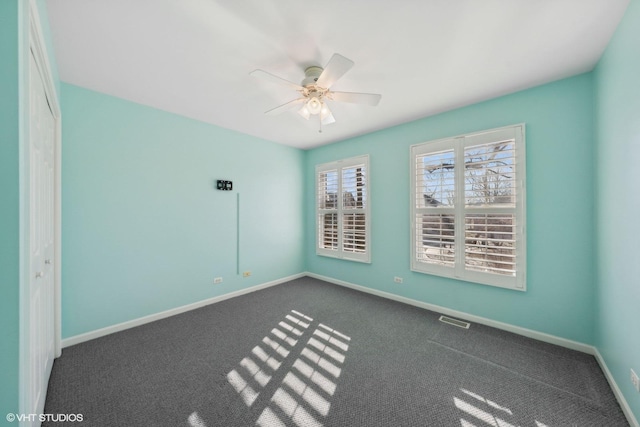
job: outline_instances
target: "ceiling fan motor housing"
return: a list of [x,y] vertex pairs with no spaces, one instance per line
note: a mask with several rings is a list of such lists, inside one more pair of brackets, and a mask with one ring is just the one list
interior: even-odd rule
[[315,85],[319,77],[323,73],[323,68],[318,66],[311,66],[305,69],[305,77],[301,85],[305,87]]

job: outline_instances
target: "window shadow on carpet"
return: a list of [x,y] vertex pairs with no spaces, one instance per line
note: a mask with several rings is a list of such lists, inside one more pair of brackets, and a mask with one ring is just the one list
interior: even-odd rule
[[[283,427],[288,425],[318,427],[322,427],[331,407],[331,399],[335,392],[351,339],[350,337],[296,310],[291,310],[250,353],[239,362],[238,366],[227,374],[227,380],[247,407],[263,406],[263,409],[255,421],[256,425],[263,427],[272,426]],[[192,412],[187,421],[191,427],[209,427],[197,412]]]

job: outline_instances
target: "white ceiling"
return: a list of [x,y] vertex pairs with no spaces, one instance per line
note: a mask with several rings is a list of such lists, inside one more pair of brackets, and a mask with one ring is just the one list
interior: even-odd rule
[[[306,149],[356,136],[591,70],[601,56],[630,0],[343,0],[47,0],[47,7],[60,77],[62,81],[283,144]],[[264,116],[265,111],[298,97],[293,89],[249,76],[250,71],[259,68],[299,84],[308,65],[325,65],[335,51],[354,61],[356,65],[331,88],[338,91],[370,92],[383,94],[378,107],[331,102],[336,122],[318,131],[318,121],[306,121],[293,110],[277,116]]]

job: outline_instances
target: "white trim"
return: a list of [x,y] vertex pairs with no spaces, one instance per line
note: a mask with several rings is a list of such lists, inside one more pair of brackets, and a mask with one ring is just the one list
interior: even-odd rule
[[598,349],[594,347],[594,355],[602,370],[619,404],[631,427],[640,427],[638,420],[635,417],[629,405],[605,362],[604,359]]
[[[53,278],[54,294],[54,357],[60,356],[61,352],[60,326],[61,322],[61,205],[61,110],[47,50],[42,31],[38,7],[35,0],[19,2],[19,53],[19,99],[20,193],[20,271],[19,286],[20,290],[19,343],[20,362],[18,370],[19,380],[19,412],[26,413],[33,412],[32,403],[29,386],[29,367],[25,355],[28,351],[29,329],[29,298],[27,294],[31,260],[29,231],[30,217],[30,167],[29,160],[30,94],[32,90],[29,77],[32,55],[35,60],[55,123],[54,162],[54,265],[55,274]],[[31,425],[30,421],[20,425]]]
[[169,317],[226,300],[270,287],[303,277],[305,277],[305,272],[293,275],[229,293],[196,302],[139,318],[117,324],[67,338],[62,340],[62,347],[65,348],[77,344],[114,333],[122,331]]
[[[40,74],[55,123],[54,164],[54,291],[54,312],[55,316],[54,323],[54,354],[57,359],[61,354],[61,232],[61,155],[62,151],[61,110],[59,100],[52,74],[52,70],[42,32],[37,4],[35,0],[29,0],[29,49],[33,54],[37,64],[40,69]],[[31,92],[30,86],[27,93]]]
[[[370,179],[370,165],[369,154],[363,155],[316,165],[315,170],[315,241],[316,255],[340,259],[365,263],[371,263],[371,202]],[[364,164],[365,172],[365,181],[364,185],[366,193],[366,199],[364,208],[365,220],[365,253],[358,253],[345,251],[343,247],[344,243],[344,229],[343,218],[346,213],[357,213],[363,211],[360,209],[352,211],[343,209],[343,187],[342,182],[344,169],[361,165]],[[319,173],[336,170],[337,176],[338,193],[336,199],[336,208],[328,210],[326,208],[323,212],[329,214],[336,214],[338,219],[338,246],[335,250],[322,248],[319,246],[320,224],[319,215],[320,217],[319,190]]]
[[62,340],[62,347],[64,348],[114,333],[186,312],[239,296],[277,285],[306,276],[373,295],[469,321],[493,327],[520,335],[585,353],[594,356],[602,369],[609,384],[631,427],[640,427],[624,396],[618,386],[598,349],[593,346],[533,330],[512,325],[440,306],[381,291],[333,278],[309,272],[304,272],[293,275],[251,287],[147,316],[71,337]]
[[604,359],[596,347],[586,344],[545,333],[505,323],[459,311],[382,291],[369,288],[307,271],[306,276],[388,299],[469,321],[503,330],[534,339],[585,353],[594,356],[601,368],[619,404],[631,427],[640,427],[640,426],[623,394],[617,384]]
[[593,346],[545,333],[509,324],[475,315],[425,302],[370,288],[325,276],[313,273],[307,272],[307,276],[335,284],[403,303],[472,322],[489,326],[541,341],[557,345],[589,354],[593,355],[595,350]]
[[[410,214],[411,252],[410,269],[416,272],[441,276],[464,281],[526,292],[526,211],[525,200],[526,160],[525,123],[508,126],[415,144],[410,147],[410,187]],[[514,140],[515,179],[517,187],[515,207],[502,206],[474,207],[465,204],[465,168],[454,167],[455,201],[453,205],[435,206],[418,206],[416,202],[417,193],[420,187],[416,161],[420,156],[437,154],[445,152],[454,154],[453,164],[465,164],[465,149],[502,140]],[[467,214],[476,212],[485,214],[496,213],[514,215],[516,222],[515,242],[516,262],[515,276],[498,274],[467,269],[465,265],[465,218]],[[452,265],[441,265],[418,260],[418,242],[423,239],[422,232],[418,232],[417,216],[426,213],[437,215],[442,214],[454,215],[454,248],[455,260]]]
[[62,346],[61,342],[62,332],[62,298],[61,294],[62,280],[62,194],[61,196],[62,181],[62,119],[59,115],[56,121],[56,140],[54,156],[55,167],[54,178],[54,214],[55,218],[54,223],[54,269],[55,273],[54,282],[54,307],[55,319],[54,328],[55,344],[54,353],[56,358],[61,356],[62,352]]

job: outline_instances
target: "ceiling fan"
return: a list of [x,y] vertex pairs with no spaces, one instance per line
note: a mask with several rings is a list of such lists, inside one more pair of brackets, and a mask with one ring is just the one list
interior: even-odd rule
[[298,113],[307,120],[313,115],[319,116],[320,129],[322,133],[322,124],[327,125],[335,122],[335,119],[327,104],[326,100],[377,106],[381,98],[381,94],[330,91],[331,86],[348,71],[353,67],[354,62],[339,54],[335,53],[324,68],[317,66],[311,66],[305,69],[305,77],[299,85],[260,69],[255,70],[249,74],[276,83],[287,85],[300,93],[300,97],[265,112],[268,115],[276,115],[300,106]]

